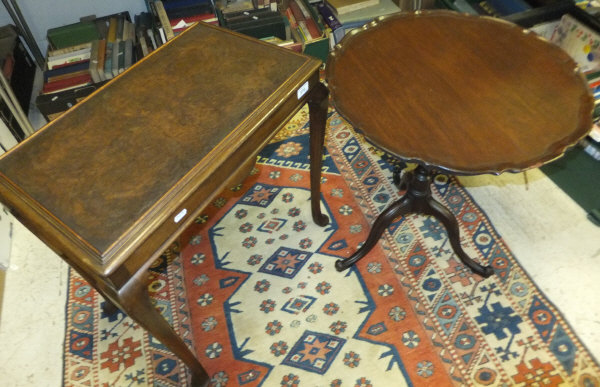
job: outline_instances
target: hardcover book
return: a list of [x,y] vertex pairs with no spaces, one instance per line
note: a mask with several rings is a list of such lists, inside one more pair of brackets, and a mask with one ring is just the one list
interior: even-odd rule
[[98,64],[97,68],[98,76],[100,80],[100,82],[107,80],[106,79],[104,72],[104,67],[106,51],[106,39],[101,39],[100,41],[99,39],[98,56]]
[[284,16],[280,13],[271,11],[267,8],[263,8],[250,11],[243,11],[224,14],[219,15],[222,26],[231,30],[239,32],[259,39],[269,37],[275,36],[283,40],[290,39],[287,35],[286,26],[284,20]]
[[294,0],[290,0],[289,7],[294,17],[294,18],[306,40],[313,40],[318,38],[322,36],[322,33],[317,25],[315,21],[303,2]]
[[49,29],[47,32],[47,38],[53,49],[59,49],[77,45],[90,42],[99,38],[99,34],[94,22],[88,21],[90,22],[80,22],[64,26]]
[[133,41],[132,39],[128,39],[124,41],[125,48],[124,53],[124,63],[123,70],[126,70],[131,67],[131,66],[134,62],[134,54]]
[[47,94],[79,87],[85,85],[92,83],[91,75],[88,73],[80,75],[70,78],[64,79],[57,81],[44,84],[42,88],[42,93]]
[[107,38],[107,42],[114,43],[117,39],[118,20],[115,17],[111,17],[109,21],[108,31]]
[[89,47],[59,55],[52,56],[47,58],[47,67],[49,70],[71,64],[89,60],[91,55],[91,47]]
[[99,84],[91,84],[49,94],[39,94],[36,98],[35,103],[39,110],[49,122],[55,118],[100,87],[103,83]]
[[124,46],[123,41],[119,40],[113,44],[112,59],[112,74],[114,78],[121,72],[118,70],[123,68],[124,60],[123,53],[124,55]]
[[153,2],[156,15],[160,24],[163,29],[165,35],[165,39],[168,41],[174,38],[174,34],[168,17],[162,1],[158,0]]
[[48,55],[49,59],[50,57],[54,57],[65,56],[77,51],[84,51],[91,48],[92,43],[90,42],[89,42],[81,44],[67,47],[60,49],[52,50],[48,51],[47,57]]
[[338,16],[338,21],[343,25],[360,21],[365,23],[370,21],[379,16],[400,12],[402,10],[391,0],[380,0],[379,4],[355,10]]
[[51,70],[44,71],[44,82],[46,83],[56,81],[63,79],[72,77],[77,75],[81,75],[89,72],[90,61],[85,61],[66,66],[59,67]]
[[91,53],[89,64],[89,72],[91,76],[94,83],[100,82],[100,77],[98,71],[98,64],[99,44],[99,40],[96,40],[92,42]]
[[379,0],[326,0],[333,10],[337,15],[342,15],[354,11],[361,9],[379,4]]
[[111,42],[107,40],[105,54],[104,69],[105,79],[112,79],[113,77],[112,70],[112,66],[113,50],[116,43]]

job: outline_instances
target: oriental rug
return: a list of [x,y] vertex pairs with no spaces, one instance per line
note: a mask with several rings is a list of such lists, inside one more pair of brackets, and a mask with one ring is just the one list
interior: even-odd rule
[[[559,313],[526,274],[481,209],[455,179],[439,174],[432,185],[433,195],[453,212],[460,224],[462,245],[475,260],[493,266],[497,275],[484,279],[472,274],[453,254],[443,227],[436,219],[413,214],[399,219],[389,227],[376,248],[352,269],[338,274],[333,265],[336,259],[350,256],[366,237],[371,223],[380,212],[400,195],[392,182],[392,170],[400,163],[372,148],[331,110],[322,178],[322,208],[331,221],[325,228],[314,225],[310,213],[307,109],[301,110],[260,155],[252,175],[241,185],[223,193],[151,268],[149,290],[157,307],[195,352],[211,377],[211,386],[509,386],[600,386],[600,368]],[[189,376],[183,364],[159,342],[121,313],[106,316],[101,309],[102,299],[75,272],[71,272],[65,340],[64,379],[65,386],[187,386]]]

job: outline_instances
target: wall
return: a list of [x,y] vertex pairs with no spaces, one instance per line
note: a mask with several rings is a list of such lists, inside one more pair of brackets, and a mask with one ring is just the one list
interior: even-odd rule
[[[46,32],[50,28],[77,22],[80,17],[90,15],[103,16],[128,10],[132,18],[137,14],[146,10],[145,0],[16,0],[17,3],[42,53],[45,54],[47,47]],[[14,24],[3,4],[0,8],[0,25],[10,24]]]

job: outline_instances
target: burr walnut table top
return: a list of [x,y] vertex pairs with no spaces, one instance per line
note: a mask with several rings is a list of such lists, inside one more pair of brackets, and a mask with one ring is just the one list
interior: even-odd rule
[[194,212],[222,190],[241,165],[252,161],[276,130],[305,103],[307,92],[319,83],[319,60],[241,35],[200,23],[147,57],[59,118],[47,125],[0,159],[0,197],[36,234],[77,267],[110,277],[120,266],[125,269],[110,280],[119,286],[126,282],[128,277],[164,248],[165,242],[193,220]]
[[584,77],[578,72],[575,62],[558,47],[513,24],[496,19],[459,14],[449,11],[415,12],[383,17],[347,35],[331,54],[327,62],[326,77],[335,107],[350,122],[375,144],[400,157],[455,173],[464,174],[514,172],[538,166],[558,157],[590,130],[593,105]]

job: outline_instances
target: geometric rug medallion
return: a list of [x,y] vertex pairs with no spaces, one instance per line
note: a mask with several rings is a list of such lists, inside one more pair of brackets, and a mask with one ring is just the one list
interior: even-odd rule
[[[494,268],[496,274],[487,280],[472,274],[453,253],[444,227],[434,218],[412,214],[396,220],[369,254],[350,269],[339,274],[334,267],[335,260],[350,256],[367,237],[370,225],[381,211],[401,196],[392,182],[392,171],[398,162],[370,147],[335,111],[330,111],[322,180],[322,209],[331,222],[323,228],[312,223],[310,207],[307,108],[302,109],[259,155],[255,171],[237,188],[223,192],[150,269],[150,293],[158,309],[195,352],[212,379],[212,386],[559,386],[600,386],[600,369],[558,311],[529,278],[479,206],[454,178],[439,174],[432,184],[433,196],[451,210],[460,224],[462,246],[471,257]],[[188,386],[188,371],[170,351],[122,313],[109,316],[102,314],[102,299],[75,272],[71,270],[65,339],[64,384],[68,386]]]

